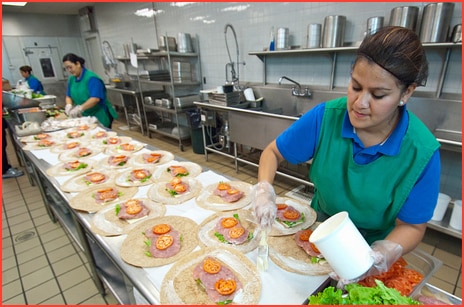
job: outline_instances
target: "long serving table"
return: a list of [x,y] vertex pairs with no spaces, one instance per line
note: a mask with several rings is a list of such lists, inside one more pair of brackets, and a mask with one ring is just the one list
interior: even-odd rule
[[[43,197],[45,205],[50,213],[52,222],[59,221],[83,250],[89,262],[95,283],[103,296],[108,290],[114,295],[120,304],[160,304],[160,291],[164,276],[175,263],[159,267],[143,268],[132,266],[123,261],[120,256],[120,248],[127,235],[105,237],[92,232],[90,226],[92,214],[75,210],[69,205],[69,201],[76,193],[64,193],[59,186],[70,177],[66,176],[51,177],[46,174],[46,170],[59,162],[58,155],[47,149],[37,150],[23,150],[23,145],[15,135],[14,129],[10,129],[17,149],[22,152],[20,156],[24,164],[30,165],[29,170]],[[310,276],[287,272],[270,261],[268,271],[260,273],[262,287],[259,304],[302,304],[306,298],[327,280],[327,275],[315,276]],[[166,205],[166,216],[175,215],[188,217],[199,224],[209,216],[216,213],[198,206],[194,198],[180,205]],[[223,180],[235,180],[203,168],[203,172],[197,178],[204,186]],[[150,186],[139,187],[138,193],[133,197],[145,197]],[[257,249],[245,255],[256,265]],[[159,150],[155,147],[146,145],[142,151]],[[105,154],[101,153],[91,159],[99,160],[103,158]],[[186,161],[179,157],[175,157],[175,161]],[[195,250],[200,250],[198,245]]]

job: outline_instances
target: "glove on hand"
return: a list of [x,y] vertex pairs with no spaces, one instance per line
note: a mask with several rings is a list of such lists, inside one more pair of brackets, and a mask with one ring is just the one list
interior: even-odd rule
[[371,246],[372,250],[370,256],[373,258],[374,262],[370,269],[366,272],[357,278],[352,280],[341,279],[337,276],[335,272],[328,273],[330,277],[338,281],[337,288],[343,289],[345,285],[357,282],[364,279],[369,276],[373,276],[378,275],[385,272],[401,257],[403,250],[402,246],[394,242],[387,240],[379,240],[374,242]]
[[69,116],[73,118],[78,117],[80,117],[82,112],[82,107],[79,105],[73,108],[72,109],[69,113]]
[[251,193],[252,209],[253,207],[254,214],[260,226],[267,229],[271,228],[276,216],[277,209],[275,204],[276,200],[275,192],[273,186],[269,183],[265,181],[262,181],[253,186]]
[[70,112],[72,108],[72,104],[68,103],[67,103],[65,107],[65,111],[66,115],[68,115],[69,117],[70,113]]

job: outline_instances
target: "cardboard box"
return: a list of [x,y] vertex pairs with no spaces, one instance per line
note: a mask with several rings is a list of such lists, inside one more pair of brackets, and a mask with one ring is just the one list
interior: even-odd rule
[[11,85],[10,84],[9,80],[2,78],[2,91],[11,91],[12,89]]

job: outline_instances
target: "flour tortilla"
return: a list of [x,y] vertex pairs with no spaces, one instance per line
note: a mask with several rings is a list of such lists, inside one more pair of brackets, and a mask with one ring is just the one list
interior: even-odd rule
[[[83,174],[71,177],[60,186],[61,190],[65,192],[80,192],[89,189],[89,188],[107,184],[111,184],[114,183],[114,179],[117,173],[113,171],[106,169],[98,169],[92,168],[91,172],[87,172]],[[87,184],[84,179],[87,174],[92,172],[99,172],[109,177],[108,178],[107,181],[99,184],[97,183],[91,183]]]
[[[174,262],[191,253],[198,244],[199,241],[197,236],[198,230],[198,225],[192,220],[188,218],[179,216],[163,216],[165,217],[153,218],[140,223],[129,232],[121,247],[121,258],[129,264],[139,267],[156,267],[165,265]],[[149,239],[144,234],[145,230],[149,229],[158,224],[163,224],[167,224],[180,233],[182,238],[180,253],[168,258],[156,258],[147,256],[145,253],[148,249],[144,242]]]
[[184,162],[170,161],[170,162],[164,165],[158,166],[154,174],[153,178],[156,182],[169,181],[174,177],[166,170],[171,166],[181,166],[185,167],[188,171],[190,175],[178,177],[182,179],[187,178],[193,178],[197,176],[202,173],[202,168],[199,164],[191,162]]
[[257,305],[261,295],[261,284],[260,275],[257,270],[255,265],[242,253],[231,248],[223,247],[219,248],[215,247],[206,247],[192,253],[176,262],[167,273],[162,282],[160,292],[160,304],[170,304],[215,305],[208,297],[205,291],[196,282],[193,277],[193,269],[208,256],[213,257],[220,261],[224,266],[229,268],[241,282],[243,288],[234,297],[233,304],[248,305]]
[[170,183],[168,181],[158,182],[154,183],[149,189],[147,193],[148,197],[153,200],[159,202],[163,203],[167,205],[176,205],[181,204],[197,196],[201,190],[202,186],[200,182],[193,178],[186,178],[181,181],[188,183],[190,187],[190,190],[182,194],[172,196],[166,189],[166,184]]
[[230,211],[240,209],[245,207],[250,204],[251,201],[250,194],[252,186],[251,184],[241,181],[223,181],[229,183],[233,187],[245,193],[243,197],[236,202],[230,203],[223,201],[221,197],[213,194],[214,190],[216,189],[219,182],[209,185],[203,188],[196,200],[199,206],[205,209],[216,211]]
[[[300,247],[296,243],[294,233],[293,235],[268,237],[269,253],[270,259],[277,265],[287,271],[305,275],[325,275],[332,271],[333,271],[328,262],[324,261],[324,263],[311,263],[311,257]],[[313,225],[310,229],[315,229],[317,225]]]
[[115,236],[123,234],[126,234],[142,222],[154,218],[164,216],[166,210],[165,206],[159,203],[156,203],[147,198],[134,198],[143,202],[143,203],[150,211],[148,215],[134,223],[130,223],[124,220],[118,218],[115,211],[118,203],[121,207],[124,203],[124,201],[118,202],[107,207],[99,211],[92,217],[91,223],[91,230],[95,233],[104,236]]
[[308,228],[313,225],[317,218],[317,214],[315,210],[311,208],[309,204],[299,200],[293,198],[285,197],[276,197],[276,204],[282,204],[284,203],[288,205],[293,207],[304,214],[305,218],[304,222],[293,227],[289,228],[276,221],[273,223],[271,231],[269,236],[277,236],[288,235],[293,234],[300,230]]
[[66,162],[62,162],[53,166],[49,167],[46,171],[46,174],[53,177],[56,176],[76,176],[84,174],[91,171],[92,170],[94,165],[94,161],[86,159],[74,159],[75,162],[77,160],[83,163],[87,164],[87,167],[83,168],[73,171],[69,171],[63,168]]
[[138,151],[139,151],[145,147],[145,144],[138,141],[137,141],[131,140],[133,141],[126,142],[124,142],[129,144],[134,145],[134,150],[130,151],[124,150],[118,147],[125,143],[119,143],[121,144],[107,146],[106,150],[106,154],[111,155],[118,155],[125,154],[123,155],[133,154]]
[[[96,212],[112,204],[130,199],[138,192],[138,187],[120,187],[113,184],[102,184],[85,190],[80,192],[70,199],[69,204],[73,209],[87,212],[91,213]],[[97,203],[93,196],[97,191],[101,189],[109,188],[111,187],[115,188],[123,194],[118,198],[112,201],[105,203]]]

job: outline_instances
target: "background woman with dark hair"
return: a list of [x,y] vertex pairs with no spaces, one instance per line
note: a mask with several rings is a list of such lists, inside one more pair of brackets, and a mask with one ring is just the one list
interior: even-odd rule
[[70,117],[87,116],[95,116],[103,126],[110,128],[113,120],[118,118],[117,113],[107,98],[106,88],[102,79],[93,72],[85,68],[85,60],[74,54],[70,53],[63,56],[63,61],[64,67],[68,70],[71,75],[68,80],[68,84],[65,101],[66,101],[65,111]]
[[386,27],[364,39],[357,52],[348,87],[347,96],[320,104],[305,114],[271,143],[263,152],[260,159],[257,184],[253,191],[253,205],[256,216],[263,227],[274,222],[276,212],[275,195],[272,185],[279,163],[285,160],[295,164],[312,160],[309,177],[316,187],[311,205],[321,217],[326,218],[342,211],[347,211],[351,219],[373,249],[374,265],[365,276],[383,273],[403,254],[410,252],[422,241],[426,228],[426,223],[431,219],[437,201],[440,184],[440,166],[439,143],[426,126],[406,108],[407,103],[417,86],[424,86],[429,71],[425,52],[417,35],[409,29],[400,27]]
[[20,67],[20,73],[27,83],[30,89],[35,93],[39,93],[43,95],[45,95],[44,89],[42,83],[33,75],[32,74],[32,68],[29,66],[25,65]]

